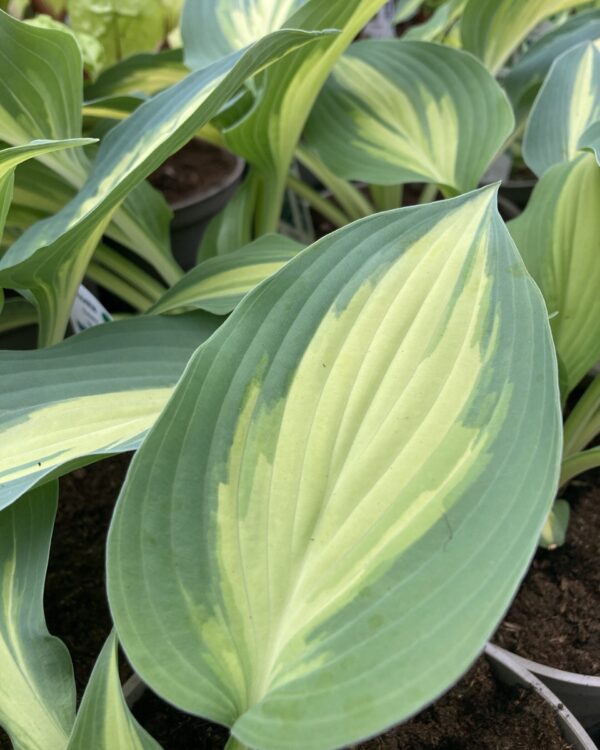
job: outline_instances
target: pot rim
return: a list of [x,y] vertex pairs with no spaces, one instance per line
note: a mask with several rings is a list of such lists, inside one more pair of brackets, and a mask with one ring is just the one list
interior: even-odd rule
[[540,675],[551,679],[583,686],[596,688],[600,689],[600,676],[587,675],[582,673],[573,672],[552,667],[543,663],[532,660],[498,646],[493,647],[498,649],[509,655],[519,664],[525,669],[536,675]]
[[246,164],[245,160],[230,152],[226,152],[235,158],[230,172],[225,176],[221,182],[206,190],[169,204],[174,213],[176,212],[204,202],[231,187],[241,176],[245,168]]
[[597,746],[581,724],[574,715],[558,697],[522,663],[527,661],[504,649],[489,642],[485,648],[485,654],[498,669],[503,674],[511,673],[517,683],[531,687],[543,699],[554,708],[559,723],[564,733],[565,738],[569,743],[577,742],[576,750],[597,750]]

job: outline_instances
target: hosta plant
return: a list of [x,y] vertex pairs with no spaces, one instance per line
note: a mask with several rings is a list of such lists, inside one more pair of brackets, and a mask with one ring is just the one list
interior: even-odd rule
[[[97,79],[94,102],[84,102],[81,54],[72,36],[62,30],[35,27],[0,13],[1,55],[19,62],[19,75],[0,81],[0,221],[7,224],[0,261],[0,285],[7,290],[0,330],[36,320],[40,349],[0,352],[2,446],[0,450],[0,673],[0,722],[18,750],[158,749],[128,711],[117,675],[117,642],[142,680],[169,703],[230,728],[229,748],[341,749],[407,718],[445,691],[473,662],[505,612],[535,550],[559,484],[597,461],[596,449],[584,450],[599,430],[598,379],[570,412],[563,439],[561,411],[599,356],[593,280],[597,277],[598,136],[596,11],[568,16],[576,2],[445,2],[404,38],[353,41],[384,0],[188,0],[183,11],[184,64],[164,56],[127,59]],[[69,653],[46,629],[41,603],[60,475],[107,456],[137,450],[120,495],[107,543],[108,596],[114,624],[77,711]],[[243,185],[206,232],[196,267],[184,275],[170,256],[165,205],[144,179],[198,132],[245,158],[249,165]],[[104,324],[62,341],[76,292],[85,276],[118,286],[143,314]],[[539,179],[526,210],[507,225],[498,211],[498,188],[484,176],[500,155],[525,162]],[[339,229],[314,242],[309,225],[300,242],[280,233],[299,197]],[[107,246],[107,237],[133,250],[160,273],[161,282]],[[560,504],[544,530],[555,540]],[[82,139],[93,119],[101,142]],[[410,14],[419,3],[398,3],[398,15]],[[531,33],[549,18],[546,36]],[[417,205],[399,207],[414,192]]]

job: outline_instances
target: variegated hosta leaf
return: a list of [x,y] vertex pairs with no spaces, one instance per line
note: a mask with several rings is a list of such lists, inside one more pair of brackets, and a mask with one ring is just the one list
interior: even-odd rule
[[330,34],[318,44],[299,50],[266,72],[257,84],[258,92],[256,104],[248,114],[224,132],[225,140],[230,149],[242,156],[260,172],[263,183],[256,216],[256,235],[277,231],[289,168],[308,115],[321,88],[339,57],[365,25],[385,3],[385,0],[329,0],[326,4],[320,0],[309,0],[284,22],[287,27],[302,29],[340,30],[339,34]]
[[[11,74],[0,77],[0,138],[13,145],[19,145],[26,141],[51,137],[55,139],[73,138],[81,136],[81,94],[83,75],[80,49],[70,33],[53,29],[36,28],[0,12],[0,65]],[[181,274],[170,252],[169,233],[170,210],[162,196],[146,183],[140,185],[127,197],[106,232],[147,259],[172,284]],[[73,151],[42,156],[41,160],[74,188],[80,189],[91,169],[89,159],[79,148]]]
[[600,118],[600,45],[584,42],[561,55],[553,65],[534,103],[523,139],[523,156],[528,166],[540,177],[554,165],[572,160],[580,149],[579,141],[588,126]]
[[256,41],[266,34],[282,28],[287,18],[307,0],[186,0],[183,10],[181,28],[186,64],[193,69],[200,69],[208,66]]
[[451,48],[425,42],[393,40],[370,40],[355,43],[338,63],[315,105],[306,129],[306,140],[332,170],[343,177],[379,184],[393,184],[411,181],[436,182],[461,192],[474,188],[487,167],[513,128],[514,120],[509,102],[500,87],[482,65],[470,55]]
[[248,292],[291,260],[304,247],[299,243],[282,235],[268,234],[231,253],[206,260],[185,274],[181,281],[165,293],[158,302],[149,309],[149,313],[159,314],[169,312],[179,312],[192,309],[202,309],[217,315],[225,315],[231,312]]
[[15,750],[65,750],[75,715],[75,687],[70,657],[64,643],[48,634],[43,611],[43,591],[51,538],[57,502],[57,484],[50,483],[28,493],[16,503],[0,512],[0,571],[1,591],[0,616],[0,724],[10,736]]
[[88,180],[75,198],[54,216],[31,227],[0,260],[0,283],[13,288],[30,290],[40,311],[40,342],[47,345],[62,338],[72,300],[92,254],[104,230],[121,201],[149,174],[194,136],[197,130],[212,118],[240,87],[245,80],[291,51],[320,38],[321,33],[287,30],[272,33],[243,52],[237,53],[204,70],[191,74],[179,83],[146,102],[127,119],[111,130],[102,143]]
[[124,699],[120,683],[117,656],[118,642],[113,632],[107,640],[99,656],[85,691],[66,750],[160,750],[160,746],[138,723],[131,713]]
[[94,138],[77,138],[58,140],[34,140],[23,145],[0,149],[0,178],[3,178],[12,173],[18,165],[32,158],[49,153],[63,151],[92,143],[97,140]]
[[592,151],[595,155],[598,164],[600,165],[600,119],[599,121],[592,123],[583,133],[578,143],[578,149]]
[[593,154],[583,154],[573,162],[552,167],[539,181],[523,214],[509,224],[510,231],[530,272],[542,290],[549,312],[555,314],[550,321],[560,365],[563,398],[569,393],[600,357],[600,232],[600,170]]
[[33,141],[25,145],[1,149],[0,154],[0,238],[4,230],[4,224],[13,195],[14,173],[17,166],[28,160],[44,154],[65,150],[92,143],[94,139],[75,138],[64,140],[45,140]]
[[64,474],[74,467],[111,453],[135,449],[162,409],[194,350],[214,332],[220,321],[201,312],[175,318],[152,317],[112,323],[92,328],[52,348],[28,352],[12,351],[0,352],[0,423],[0,508],[12,502],[28,489],[48,477]]
[[198,253],[198,260],[202,261],[216,256],[228,254],[252,242],[254,218],[260,185],[260,175],[255,171],[249,170],[242,182],[231,199],[225,206],[209,223],[203,236]]
[[25,208],[29,207],[48,215],[56,212],[62,208],[68,201],[72,199],[76,191],[55,172],[43,164],[38,158],[24,163],[15,174],[15,180],[13,202]]
[[585,4],[585,0],[468,0],[461,22],[461,36],[464,49],[473,53],[480,58],[491,72],[496,74],[534,27],[546,18],[561,11]]
[[453,200],[383,213],[351,224],[309,247],[246,297],[223,326],[192,359],[167,406],[134,459],[116,509],[108,545],[109,600],[121,642],[140,677],[174,705],[230,726],[238,741],[251,748],[313,750],[344,746],[407,717],[445,690],[472,662],[506,609],[534,551],[556,487],[561,445],[556,370],[546,308],[495,209],[495,191],[488,188]]
[[96,81],[85,88],[85,100],[90,100],[114,96],[136,95],[141,93],[150,96],[178,82],[190,72],[183,63],[180,49],[178,50],[167,50],[152,54],[144,53],[129,57],[105,70]]
[[529,47],[525,53],[510,70],[508,74],[503,80],[503,84],[516,109],[526,105],[526,99],[538,90],[553,62],[563,53],[580,43],[600,38],[600,10],[592,10],[578,13],[543,36]]
[[402,38],[406,40],[436,41],[441,40],[460,16],[466,4],[466,0],[445,0],[447,1],[438,6],[433,13],[426,21],[420,24],[411,26],[404,34]]

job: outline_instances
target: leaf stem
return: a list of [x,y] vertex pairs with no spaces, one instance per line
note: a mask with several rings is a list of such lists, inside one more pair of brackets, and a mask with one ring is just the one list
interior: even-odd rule
[[564,429],[564,445],[563,454],[566,458],[582,450],[600,431],[600,375],[597,375],[581,397],[565,422]]
[[38,323],[38,314],[34,305],[22,298],[13,298],[5,301],[4,307],[0,316],[0,333],[7,332],[24,326],[33,325]]
[[435,198],[437,194],[439,189],[437,183],[427,183],[424,187],[420,195],[418,200],[418,204],[420,205],[432,202]]
[[306,201],[325,218],[337,227],[341,227],[351,222],[347,215],[315,190],[300,179],[290,174],[287,179],[288,186],[297,194]]
[[278,232],[285,189],[286,181],[285,176],[282,181],[278,174],[266,175],[263,173],[261,177],[256,209],[256,219],[255,236],[259,237],[265,234]]
[[372,204],[355,185],[332,172],[315,154],[299,144],[296,153],[296,159],[306,168],[327,188],[343,210],[352,221],[370,215],[376,211]]
[[371,184],[369,187],[375,208],[379,211],[383,211],[395,209],[401,207],[403,198],[403,184],[393,185],[379,185]]
[[153,301],[131,286],[128,282],[92,260],[87,269],[86,276],[90,279],[116,295],[140,312],[145,312]]
[[94,261],[128,282],[131,286],[154,302],[161,298],[167,288],[134,263],[113,249],[106,246],[101,243],[97,248],[93,257]]
[[594,468],[600,467],[600,445],[588,450],[573,454],[562,462],[559,486],[562,487],[579,474]]

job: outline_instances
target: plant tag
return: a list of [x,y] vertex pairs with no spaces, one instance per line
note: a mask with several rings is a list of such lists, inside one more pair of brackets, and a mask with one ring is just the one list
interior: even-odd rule
[[70,320],[75,333],[79,333],[86,329],[112,320],[112,317],[100,302],[84,285],[80,285],[70,313]]

